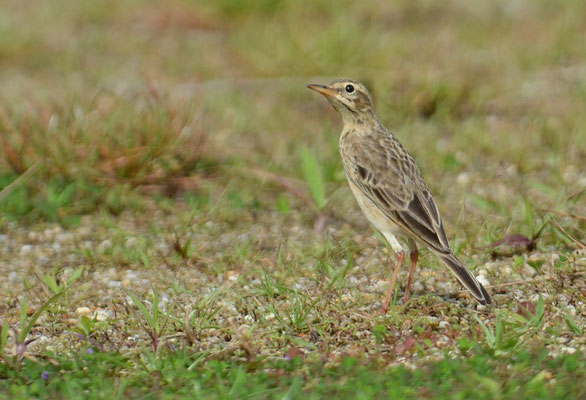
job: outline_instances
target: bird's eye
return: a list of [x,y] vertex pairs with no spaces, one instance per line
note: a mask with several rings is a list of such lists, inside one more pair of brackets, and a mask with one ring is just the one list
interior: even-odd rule
[[353,93],[355,89],[353,85],[349,84],[345,86],[345,91],[348,93]]

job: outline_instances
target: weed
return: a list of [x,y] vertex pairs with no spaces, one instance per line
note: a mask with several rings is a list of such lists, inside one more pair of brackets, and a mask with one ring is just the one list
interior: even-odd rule
[[[26,339],[30,333],[38,319],[50,306],[58,301],[66,292],[62,291],[55,294],[44,302],[34,314],[29,318],[27,317],[28,311],[28,302],[26,298],[22,300],[21,308],[20,329],[13,328],[13,337],[15,344],[14,354],[18,360],[22,359],[29,345],[37,339],[35,338]],[[1,340],[3,344],[1,347],[4,348],[7,338],[7,326],[5,323],[2,327]]]
[[214,329],[219,329],[220,327],[213,322],[219,310],[216,304],[216,300],[219,295],[219,291],[215,291],[202,298],[193,306],[189,306],[185,312],[185,316],[183,322],[183,331],[187,340],[190,345],[197,343],[201,340],[201,335],[205,330]]
[[161,311],[159,307],[159,296],[158,291],[156,288],[154,292],[151,310],[150,311],[143,302],[130,292],[128,294],[132,301],[138,309],[144,321],[143,328],[147,333],[151,339],[151,343],[154,353],[157,353],[160,345],[160,341],[163,339],[162,335],[169,318],[169,314]]
[[572,332],[578,335],[583,335],[584,331],[583,327],[577,325],[572,316],[568,313],[566,313],[564,318],[567,326]]
[[80,278],[84,270],[84,267],[80,267],[72,272],[71,276],[65,278],[65,273],[63,272],[62,282],[58,284],[58,278],[56,278],[56,274],[44,274],[40,276],[36,275],[46,287],[54,294],[62,292],[66,293],[66,302],[69,306],[69,297],[67,293],[68,288],[78,279]]
[[278,306],[278,308],[274,302],[268,306],[269,311],[273,314],[277,321],[286,329],[295,332],[299,332],[306,329],[307,318],[319,300],[317,299],[311,301],[308,295],[298,292],[296,289],[293,293],[293,299],[289,301],[289,306],[287,307]]

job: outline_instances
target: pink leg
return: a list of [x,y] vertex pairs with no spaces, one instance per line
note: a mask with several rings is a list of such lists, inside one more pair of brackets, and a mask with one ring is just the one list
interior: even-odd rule
[[410,255],[411,263],[409,275],[404,295],[404,304],[406,304],[408,300],[410,295],[410,291],[413,279],[413,277],[416,266],[418,259],[418,250],[413,250],[415,251],[411,251]]
[[387,292],[385,300],[383,304],[383,312],[385,313],[389,311],[390,307],[390,302],[398,275],[400,269],[404,259],[405,253],[402,251],[397,254],[397,262],[393,274],[389,288]]

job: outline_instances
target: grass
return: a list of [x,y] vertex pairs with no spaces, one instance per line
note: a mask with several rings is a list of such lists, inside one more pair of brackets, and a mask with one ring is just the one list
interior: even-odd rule
[[583,377],[586,364],[576,356],[549,357],[546,350],[534,354],[520,353],[514,358],[499,357],[476,350],[473,356],[464,360],[446,358],[431,363],[419,369],[410,369],[403,366],[384,368],[378,363],[365,363],[360,357],[344,357],[335,365],[328,366],[318,360],[308,360],[301,357],[250,363],[246,366],[233,361],[216,360],[200,363],[196,355],[180,352],[170,354],[163,358],[157,358],[151,353],[144,354],[139,368],[133,365],[134,361],[120,354],[87,351],[73,357],[63,358],[53,354],[47,354],[53,363],[24,361],[15,371],[2,366],[1,373],[6,376],[7,392],[16,398],[34,397],[101,398],[176,398],[180,396],[199,398],[321,398],[334,396],[338,398],[360,398],[387,397],[411,399],[431,398],[446,399],[454,397],[488,399],[496,398],[513,399],[577,398],[585,392],[576,378]]
[[[520,4],[452,1],[435,4],[423,1],[313,1],[285,0],[145,3],[135,0],[78,2],[61,0],[43,4],[6,3],[0,6],[0,269],[0,394],[14,398],[178,398],[327,398],[581,398],[585,365],[584,259],[586,130],[583,52],[584,4],[574,1],[561,5],[544,0]],[[304,87],[309,83],[325,83],[342,75],[362,80],[372,89],[379,115],[415,156],[439,204],[454,251],[490,284],[495,308],[477,308],[432,255],[423,251],[411,302],[382,316],[379,312],[394,254],[368,227],[348,189],[337,148],[340,120],[327,102]],[[512,244],[490,245],[517,233],[532,245]]]

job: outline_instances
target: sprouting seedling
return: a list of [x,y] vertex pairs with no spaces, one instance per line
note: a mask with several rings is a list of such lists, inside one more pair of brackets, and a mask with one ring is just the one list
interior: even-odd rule
[[214,291],[197,302],[194,307],[189,306],[185,313],[184,324],[184,330],[185,336],[189,343],[193,344],[201,339],[201,332],[207,329],[217,328],[219,327],[212,323],[219,310],[215,303],[216,299],[220,292],[218,291]]
[[567,327],[574,333],[578,335],[583,335],[584,333],[584,327],[580,326],[576,323],[571,315],[572,314],[567,313],[566,315],[565,313],[565,319]]
[[493,350],[498,350],[504,347],[504,322],[498,314],[495,323],[495,328],[494,330],[490,328],[476,315],[473,317],[478,321],[479,325],[484,333],[486,340],[488,346]]
[[[41,306],[30,318],[27,318],[28,305],[28,301],[24,298],[21,308],[21,313],[20,330],[13,328],[13,332],[15,343],[15,354],[19,360],[23,357],[29,345],[37,339],[35,338],[27,339],[28,336],[41,314],[47,310],[49,306],[57,301],[65,294],[65,290],[55,294],[44,303]],[[7,341],[7,328],[4,323],[0,337],[1,337],[0,350],[0,355]]]
[[302,293],[298,293],[297,289],[294,293],[294,298],[291,304],[290,310],[283,309],[279,309],[275,306],[274,302],[270,304],[268,308],[272,313],[277,321],[286,329],[292,329],[297,331],[302,330],[305,325],[310,313],[315,307],[319,299],[310,302],[308,296]]
[[[76,280],[80,278],[83,272],[84,267],[78,267],[67,279],[63,279],[60,283],[53,274],[44,274],[41,276],[37,275],[46,287],[54,294],[64,291],[65,292]],[[66,295],[66,301],[69,305],[69,299]]]
[[161,338],[161,334],[163,331],[168,320],[169,315],[159,310],[159,295],[157,290],[155,290],[152,305],[152,311],[150,311],[144,303],[134,295],[132,293],[128,293],[132,301],[139,310],[146,323],[144,328],[151,339],[153,347],[153,351],[156,353],[158,349]]
[[103,348],[95,339],[96,333],[107,330],[109,323],[105,321],[98,321],[96,315],[92,318],[83,315],[80,319],[72,334],[78,338],[87,342],[94,348],[101,352],[105,351]]

